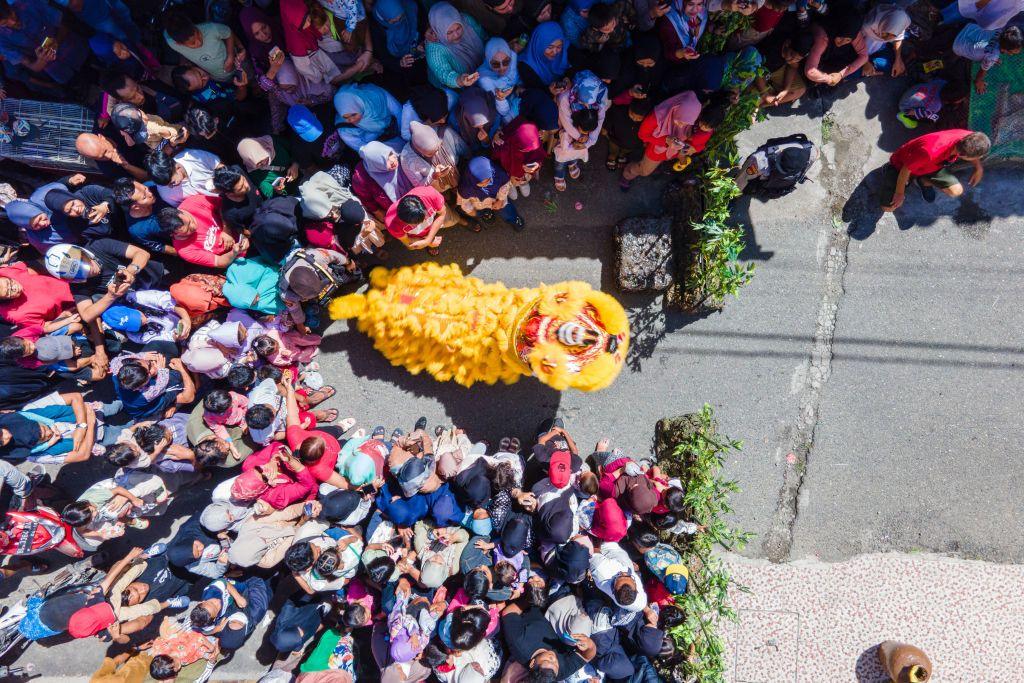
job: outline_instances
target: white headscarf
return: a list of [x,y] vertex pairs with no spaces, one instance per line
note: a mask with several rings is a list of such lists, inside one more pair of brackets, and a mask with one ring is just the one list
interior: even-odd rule
[[[905,30],[911,25],[911,18],[904,10],[892,4],[881,4],[872,9],[866,16],[862,27],[867,43],[868,54],[873,54],[882,48],[886,43],[904,39]],[[890,34],[896,37],[886,38],[881,34]]]

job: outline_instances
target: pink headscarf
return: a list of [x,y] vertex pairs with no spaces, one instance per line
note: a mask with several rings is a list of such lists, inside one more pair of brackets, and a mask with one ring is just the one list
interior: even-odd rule
[[593,517],[590,533],[597,538],[609,542],[618,542],[625,536],[627,529],[625,514],[614,498],[608,498],[597,503]]
[[653,112],[656,119],[656,125],[654,135],[662,138],[670,136],[685,140],[688,136],[701,111],[701,105],[695,93],[691,91],[685,91],[679,94],[669,98],[655,107]]
[[257,499],[271,487],[264,481],[259,472],[254,469],[249,471],[241,473],[232,484],[230,494],[233,499],[239,502],[251,502]]

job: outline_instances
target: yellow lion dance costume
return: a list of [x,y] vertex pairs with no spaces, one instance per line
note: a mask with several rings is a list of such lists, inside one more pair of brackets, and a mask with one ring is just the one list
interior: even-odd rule
[[416,375],[424,370],[440,381],[452,380],[468,388],[478,381],[493,384],[500,380],[510,385],[524,375],[533,375],[556,390],[575,389],[592,392],[609,386],[621,369],[628,348],[629,326],[624,309],[614,298],[581,282],[566,282],[535,288],[511,289],[500,283],[489,283],[463,275],[458,266],[426,263],[392,270],[377,267],[370,275],[370,290],[365,294],[353,294],[333,299],[328,310],[333,319],[357,318],[357,328],[372,337],[375,347],[393,364],[403,366]]

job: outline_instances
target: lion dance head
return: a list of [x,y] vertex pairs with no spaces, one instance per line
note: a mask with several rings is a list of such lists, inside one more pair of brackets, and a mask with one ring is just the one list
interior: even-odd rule
[[355,318],[359,330],[369,335],[377,348],[392,364],[401,365],[414,374],[425,371],[440,381],[454,381],[467,387],[477,383],[516,382],[521,376],[532,375],[556,390],[575,389],[592,392],[609,386],[621,370],[629,344],[629,325],[624,309],[614,298],[581,282],[565,282],[533,288],[514,289],[463,275],[458,266],[429,263],[389,270],[378,267],[371,274],[368,292],[339,297],[328,307],[332,319]]

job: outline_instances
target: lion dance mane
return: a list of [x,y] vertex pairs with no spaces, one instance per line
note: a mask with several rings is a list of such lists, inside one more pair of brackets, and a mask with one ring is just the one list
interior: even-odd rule
[[370,275],[370,289],[364,294],[352,294],[333,299],[328,310],[333,319],[357,319],[357,329],[373,338],[375,348],[393,364],[403,366],[414,374],[425,371],[440,381],[453,381],[467,387],[477,383],[516,382],[521,376],[532,375],[558,391],[570,388],[591,392],[609,386],[621,369],[629,345],[629,325],[624,309],[614,298],[583,283],[573,281],[515,289],[463,275],[458,265],[421,264],[395,269],[376,268]]

